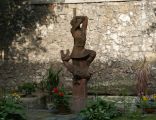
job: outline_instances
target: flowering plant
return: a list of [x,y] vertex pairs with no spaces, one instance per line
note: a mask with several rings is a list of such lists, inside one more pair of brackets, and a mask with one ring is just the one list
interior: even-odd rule
[[156,109],[156,95],[152,95],[150,96],[142,96],[141,100],[140,101],[140,107],[145,108],[149,108]]
[[20,97],[17,93],[12,93],[14,94],[11,94],[3,96],[4,97],[0,99],[0,120],[26,120],[25,108],[22,103]]
[[64,108],[69,109],[69,98],[66,92],[65,91],[63,86],[59,88],[60,87],[57,87],[53,88],[53,91],[51,93],[53,100],[53,102],[56,108],[62,107],[66,107]]
[[46,90],[48,90],[50,93],[54,88],[58,87],[59,83],[60,85],[59,73],[62,71],[60,70],[56,72],[57,71],[55,71],[51,68],[49,68],[47,72],[45,80],[45,84]]
[[63,86],[61,82],[60,84],[59,73],[62,71],[60,70],[56,72],[57,71],[55,71],[51,68],[49,68],[47,73],[46,82],[46,89],[49,93],[51,97],[52,95],[52,100],[56,109],[59,109],[61,107],[67,109],[65,110],[69,110],[69,98],[66,92],[65,91],[64,86]]

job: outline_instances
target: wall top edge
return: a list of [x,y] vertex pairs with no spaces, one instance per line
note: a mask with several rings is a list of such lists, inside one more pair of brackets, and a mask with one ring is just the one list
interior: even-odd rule
[[44,4],[59,3],[68,3],[68,4],[72,3],[70,4],[75,3],[75,4],[78,3],[91,3],[106,2],[126,2],[141,1],[146,1],[144,0],[30,0],[30,4]]

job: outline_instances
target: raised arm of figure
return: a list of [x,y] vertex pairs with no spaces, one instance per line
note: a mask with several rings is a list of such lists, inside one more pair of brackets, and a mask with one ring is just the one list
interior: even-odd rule
[[77,29],[79,28],[81,23],[83,22],[82,18],[79,17],[81,16],[76,16],[70,21],[72,22],[70,22],[72,26],[71,31],[72,35],[76,30]]
[[85,33],[86,33],[88,22],[88,17],[87,16],[83,16],[82,29]]

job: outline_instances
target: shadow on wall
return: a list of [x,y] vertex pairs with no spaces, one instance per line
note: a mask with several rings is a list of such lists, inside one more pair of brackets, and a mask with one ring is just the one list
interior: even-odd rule
[[[148,27],[150,28],[148,28],[144,31],[142,32],[149,35],[155,31],[156,31],[156,22],[152,22],[152,24]],[[156,8],[153,9],[155,15],[156,17]]]
[[[52,3],[51,5],[30,5],[28,2],[28,0],[1,0],[0,3],[0,18],[1,16],[0,23],[0,30],[1,28],[0,35],[0,59],[5,59],[5,61],[10,60],[14,60],[13,56],[14,56],[15,53],[18,58],[15,59],[21,61],[19,62],[27,61],[28,59],[27,54],[31,51],[36,50],[40,50],[44,52],[46,52],[46,48],[44,48],[40,46],[42,38],[35,36],[35,30],[37,26],[37,22],[40,25],[47,25],[48,23],[47,18],[48,14],[51,18],[48,18],[55,20],[56,18],[55,14],[52,8],[53,7]],[[22,52],[24,53],[20,53],[20,52],[18,49],[14,48],[10,49],[10,47],[15,39],[20,46],[20,44],[24,44],[26,41],[26,39],[22,36],[29,36],[30,38],[30,44],[34,47],[32,47],[29,49],[24,49]]]
[[[12,87],[16,87],[19,84],[26,82],[33,82],[31,81],[37,82],[43,80],[45,74],[49,66],[44,63],[32,63],[24,62],[16,63],[12,61],[5,63],[0,66],[4,69],[0,69],[0,86],[6,87],[8,88]],[[61,64],[60,63],[56,65],[58,66],[56,67],[61,68]]]
[[[46,64],[36,63],[30,63],[28,60],[28,53],[32,51],[41,51],[46,52],[46,48],[41,47],[42,38],[38,36],[35,36],[35,30],[37,27],[37,23],[41,25],[48,25],[47,16],[50,16],[53,21],[56,22],[56,17],[55,13],[53,9],[49,9],[49,7],[53,8],[53,5],[31,5],[24,1],[26,0],[0,0],[0,17],[1,15],[0,24],[0,52],[4,50],[5,56],[5,63],[0,66],[0,85],[6,86],[16,86],[17,83],[21,83],[27,81],[38,80],[42,80],[45,73],[50,64],[54,64],[58,67],[62,67],[62,64],[58,63],[50,63]],[[114,61],[108,61],[111,63],[103,63],[100,61],[94,61],[91,69],[98,71],[91,77],[93,78],[88,82],[91,89],[97,89],[102,91],[105,90],[106,92],[111,91],[108,87],[115,91],[116,91],[115,86],[118,88],[122,87],[122,85],[127,85],[127,81],[130,83],[135,83],[134,79],[135,73],[136,65],[127,60],[128,61],[120,60]],[[22,48],[22,52],[15,48],[9,49],[15,39],[19,45],[26,43],[26,39],[22,36],[30,36],[30,44],[34,47],[26,48]],[[70,86],[72,77],[70,73],[69,73],[64,69],[61,74],[62,78],[66,84]],[[156,23],[153,23],[154,27],[151,26],[149,29],[153,28],[156,29]],[[14,56],[17,56],[16,61],[20,61],[15,63],[15,59]],[[101,68],[106,68],[103,70],[99,71]],[[134,86],[134,84],[128,84],[130,86]],[[11,60],[11,62],[7,62],[7,60]],[[0,60],[1,58],[3,56],[0,56]]]
[[[1,68],[4,68],[2,69],[0,69],[0,80],[1,86],[6,87],[16,86],[18,84],[22,83],[26,81],[40,81],[44,79],[44,76],[48,68],[51,66],[55,69],[53,70],[58,70],[62,68],[62,71],[60,75],[60,78],[63,83],[65,83],[66,87],[70,89],[72,87],[71,84],[72,76],[65,68],[60,62],[51,63],[45,64],[47,63],[34,63],[22,62],[16,63],[12,61],[13,62],[8,62],[1,65]],[[95,88],[96,87],[99,89],[103,88],[103,86],[107,85],[105,84],[109,82],[108,86],[115,83],[116,85],[118,81],[122,81],[125,79],[130,79],[130,81],[132,81],[134,73],[131,70],[131,66],[127,67],[124,65],[127,65],[117,61],[112,62],[109,66],[107,63],[102,63],[99,61],[95,61],[97,62],[93,62],[91,67],[90,70],[96,73],[94,74],[93,74],[92,78],[89,82],[89,87],[91,84],[91,87],[91,88]],[[105,68],[102,70],[100,69]],[[94,86],[92,86],[92,85],[96,85]]]
[[[114,95],[120,95],[124,92],[123,91],[127,90],[128,94],[131,95],[136,95],[136,87],[135,72],[139,63],[136,60],[136,63],[132,63],[129,61],[109,61],[112,63],[103,63],[99,61],[96,61],[92,63],[90,70],[94,72],[95,71],[97,71],[93,75],[88,84],[89,92],[93,93]],[[19,84],[24,83],[22,82],[34,81],[38,82],[42,80],[44,80],[44,76],[47,70],[51,65],[54,70],[58,70],[62,68],[62,72],[60,73],[60,77],[61,81],[66,85],[64,86],[70,90],[71,90],[72,86],[72,76],[65,68],[60,62],[50,63],[46,64],[46,63],[37,63],[19,62],[21,63],[8,62],[7,64],[3,64],[0,66],[4,69],[0,69],[0,77],[1,75],[0,82],[0,86],[2,86],[8,88],[14,88]]]

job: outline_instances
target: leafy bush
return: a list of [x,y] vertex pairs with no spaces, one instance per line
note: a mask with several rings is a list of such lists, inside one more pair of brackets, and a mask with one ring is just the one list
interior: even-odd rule
[[95,100],[97,101],[94,101],[88,105],[86,109],[82,110],[80,113],[81,116],[85,118],[85,120],[110,120],[115,117],[120,116],[121,114],[117,109],[114,104],[115,103],[109,102],[107,102],[103,100],[99,99]]
[[24,107],[21,103],[20,98],[17,94],[12,94],[14,95],[8,95],[3,97],[0,101],[0,120],[26,120],[25,112]]
[[125,113],[126,114],[122,116],[127,120],[142,120],[142,111],[141,110],[137,110],[132,112],[128,111],[129,112]]
[[22,85],[18,87],[18,90],[26,95],[31,95],[33,91],[34,93],[35,91],[35,84],[33,83],[28,82],[26,83],[25,83]]
[[152,95],[150,96],[143,96],[140,100],[140,101],[137,105],[139,106],[137,107],[144,108],[149,108],[156,109],[156,95]]
[[49,68],[45,78],[44,82],[41,82],[41,86],[43,86],[40,88],[43,88],[44,85],[49,94],[52,98],[52,102],[53,102],[55,108],[57,109],[61,108],[65,108],[68,112],[70,110],[69,107],[69,97],[66,92],[62,83],[60,83],[59,74],[61,71],[62,70],[56,71],[55,71],[51,68]]
[[51,68],[49,68],[45,79],[45,86],[46,88],[49,92],[53,91],[54,88],[58,87],[59,83],[60,83],[59,74],[61,71],[62,70],[56,71],[58,72],[55,71]]
[[63,86],[59,88],[54,88],[52,92],[52,94],[53,102],[56,108],[63,107],[67,109],[68,111],[69,109],[69,97],[65,91],[64,87]]

